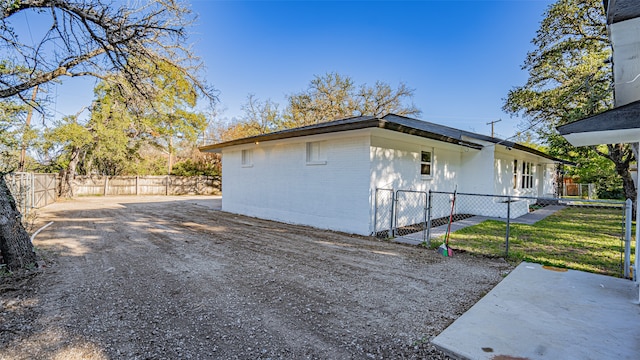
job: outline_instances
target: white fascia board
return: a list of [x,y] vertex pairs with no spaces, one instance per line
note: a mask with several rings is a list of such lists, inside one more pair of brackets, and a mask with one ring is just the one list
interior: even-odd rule
[[610,130],[602,131],[586,132],[565,134],[564,136],[573,146],[586,146],[606,144],[627,143],[632,143],[640,141],[640,128],[635,128],[633,129]]

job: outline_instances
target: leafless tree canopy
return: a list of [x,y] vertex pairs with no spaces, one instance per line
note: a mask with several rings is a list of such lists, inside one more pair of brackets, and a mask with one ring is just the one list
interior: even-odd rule
[[[168,61],[182,71],[206,97],[213,99],[212,91],[196,77],[201,63],[186,46],[186,29],[195,19],[188,8],[174,0],[129,1],[123,2],[96,0],[74,1],[48,0],[0,0],[1,7],[0,34],[0,98],[19,96],[26,90],[64,76],[93,76],[107,81],[114,72],[120,72],[129,86],[144,96],[152,96],[154,89],[141,80],[147,77],[148,70],[134,65],[140,61],[150,64]],[[31,34],[35,39],[23,39],[13,28],[12,19],[19,19],[16,15],[22,13],[38,21],[45,19],[51,24],[42,34]]]

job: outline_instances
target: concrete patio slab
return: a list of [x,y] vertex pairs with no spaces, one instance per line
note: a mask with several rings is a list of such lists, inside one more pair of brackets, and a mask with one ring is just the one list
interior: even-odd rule
[[637,292],[635,284],[628,280],[578,271],[543,267],[538,264],[522,263],[490,292],[432,341],[436,347],[459,359],[624,359],[640,359],[640,307],[637,303]]

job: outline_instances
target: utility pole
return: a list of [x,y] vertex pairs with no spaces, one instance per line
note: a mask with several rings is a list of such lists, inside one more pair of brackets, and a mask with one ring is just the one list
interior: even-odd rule
[[494,124],[501,121],[501,119],[499,119],[494,121],[488,122],[487,121],[487,125],[491,124],[491,136],[493,139],[494,135]]
[[26,146],[27,148],[26,139],[26,134],[29,129],[33,111],[33,107],[35,106],[35,102],[38,89],[38,84],[34,88],[32,95],[30,107],[27,114],[25,128],[22,135],[22,140],[20,157],[19,162],[19,171],[23,173],[25,169],[26,155]]

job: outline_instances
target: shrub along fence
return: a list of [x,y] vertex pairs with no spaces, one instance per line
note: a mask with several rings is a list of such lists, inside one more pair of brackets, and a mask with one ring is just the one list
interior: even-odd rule
[[375,234],[380,237],[406,236],[427,246],[438,246],[446,236],[450,218],[452,222],[449,244],[456,252],[464,251],[490,256],[497,256],[535,262],[560,267],[566,267],[628,278],[633,275],[630,270],[633,260],[631,202],[615,201],[547,198],[459,193],[455,193],[433,191],[423,192],[383,189],[377,189],[376,194],[376,207]]

